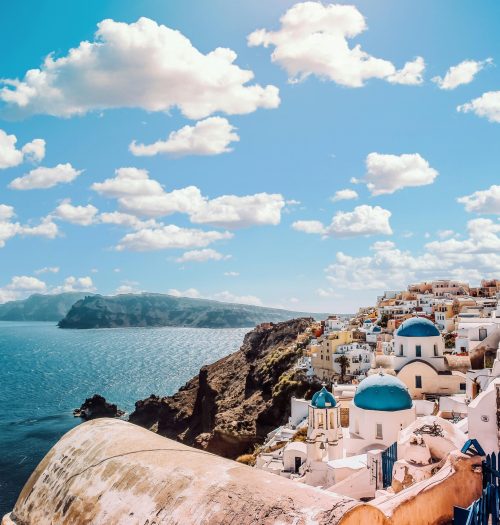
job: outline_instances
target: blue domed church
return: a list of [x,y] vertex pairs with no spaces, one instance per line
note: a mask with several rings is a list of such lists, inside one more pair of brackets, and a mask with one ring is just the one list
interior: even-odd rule
[[364,453],[370,450],[385,449],[397,440],[399,431],[415,421],[416,417],[416,410],[407,387],[401,380],[392,375],[379,371],[363,380],[358,386],[350,407],[349,439],[345,439],[346,455],[355,455]]
[[386,373],[397,376],[408,388],[410,394],[413,399],[420,399],[430,396],[448,395],[462,392],[465,388],[465,375],[462,370],[464,364],[461,359],[459,364],[456,359],[450,361],[449,357],[444,355],[444,340],[435,324],[427,318],[421,317],[414,317],[404,321],[394,333],[392,354],[388,355],[377,353],[373,360],[370,375],[376,375],[380,368],[384,369]]

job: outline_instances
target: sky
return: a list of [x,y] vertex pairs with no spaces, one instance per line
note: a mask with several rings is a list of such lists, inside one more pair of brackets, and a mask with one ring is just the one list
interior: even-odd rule
[[500,41],[497,35],[500,6],[493,0],[477,2],[383,0],[332,3],[252,0],[88,0],[84,2],[6,0],[0,9],[0,186],[0,303],[33,294],[80,290],[109,294],[146,291],[319,312],[354,312],[359,306],[372,304],[384,289],[401,289],[416,281],[450,277],[476,283],[482,278],[500,277]]

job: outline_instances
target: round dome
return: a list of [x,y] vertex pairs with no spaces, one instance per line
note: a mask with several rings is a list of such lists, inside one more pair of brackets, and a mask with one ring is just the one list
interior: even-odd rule
[[432,321],[422,317],[413,317],[403,322],[397,330],[395,334],[396,336],[411,337],[431,337],[440,335],[439,331]]
[[372,331],[375,332],[381,332],[381,327],[379,326],[374,326]]
[[365,410],[390,411],[406,410],[412,407],[412,401],[407,388],[403,382],[394,376],[381,373],[377,373],[369,376],[360,383],[356,391],[354,398],[354,405]]
[[311,401],[311,405],[316,408],[322,408],[322,409],[336,406],[336,401],[334,397],[331,393],[327,391],[325,387],[322,387],[322,389],[314,394]]

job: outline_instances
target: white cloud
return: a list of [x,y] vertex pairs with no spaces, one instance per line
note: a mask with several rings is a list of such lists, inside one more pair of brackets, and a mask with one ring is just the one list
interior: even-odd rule
[[344,238],[360,236],[367,236],[380,234],[389,235],[393,234],[389,221],[392,212],[378,206],[360,205],[350,212],[338,211],[333,217],[330,225],[326,226],[319,221],[314,220],[308,221],[297,221],[292,224],[292,228],[298,231],[313,234],[320,234],[326,237],[329,236],[339,238]]
[[96,289],[93,282],[91,277],[87,276],[83,277],[78,277],[70,276],[64,280],[63,284],[59,286],[52,289],[50,293],[58,293],[79,291],[83,291],[94,292]]
[[34,271],[35,275],[39,275],[47,273],[52,273],[54,274],[59,273],[60,269],[59,267],[44,267]]
[[445,239],[454,236],[455,232],[453,230],[449,229],[445,230],[438,230],[437,235],[440,239]]
[[365,19],[355,6],[350,5],[324,4],[317,2],[309,1],[295,4],[280,18],[281,26],[278,31],[256,30],[248,36],[248,46],[275,46],[271,57],[272,61],[282,66],[287,72],[292,82],[303,80],[311,75],[330,80],[344,86],[353,87],[363,86],[365,81],[371,78],[385,79],[392,83],[417,84],[422,83],[422,73],[425,66],[422,57],[417,57],[414,61],[406,63],[402,70],[397,71],[395,67],[390,61],[374,57],[363,50],[359,44],[350,49],[348,40],[357,36],[367,29]]
[[99,183],[94,183],[91,189],[106,197],[117,198],[119,207],[127,213],[141,216],[156,217],[166,216],[175,213],[184,213],[189,215],[191,222],[197,224],[209,224],[228,228],[236,228],[257,225],[274,225],[279,224],[281,217],[281,211],[285,205],[284,197],[279,194],[271,194],[263,193],[244,196],[224,195],[211,200],[201,194],[200,190],[195,185],[167,192],[163,188],[159,182],[149,178],[148,171],[135,168],[121,168],[115,171],[116,176]]
[[223,291],[218,293],[213,294],[210,298],[219,301],[232,303],[253,305],[258,306],[262,306],[262,301],[258,297],[251,295],[236,295],[228,291]]
[[348,237],[362,235],[374,235],[378,234],[391,235],[392,231],[389,222],[391,212],[378,206],[361,205],[357,207],[351,212],[337,212],[333,219],[331,224],[328,229],[328,234],[335,237]]
[[432,184],[438,175],[438,171],[431,167],[428,162],[419,153],[398,155],[382,154],[374,152],[367,155],[366,162],[367,172],[363,180],[355,180],[356,183],[365,182],[372,195],[390,194],[406,187],[414,187]]
[[46,189],[51,188],[59,184],[72,182],[74,180],[84,171],[82,170],[77,170],[69,163],[64,164],[59,164],[56,166],[51,168],[43,167],[38,167],[32,170],[27,174],[21,177],[15,178],[8,186],[12,189],[22,190],[41,189]]
[[468,103],[458,106],[457,111],[466,113],[473,112],[478,116],[487,118],[491,122],[500,123],[500,91],[489,91],[491,92],[486,92],[478,98],[474,99]]
[[145,228],[153,228],[160,227],[161,224],[152,219],[148,220],[141,220],[134,215],[118,212],[111,212],[109,213],[102,213],[98,216],[98,220],[104,224],[111,224],[133,229],[138,230]]
[[271,85],[263,87],[257,84],[248,85],[254,75],[252,71],[240,69],[234,62],[238,56],[231,49],[218,48],[205,55],[196,49],[182,33],[143,17],[134,23],[128,24],[107,19],[100,22],[93,42],[84,41],[59,59],[50,54],[39,68],[27,71],[23,79],[3,80],[4,87],[0,91],[0,98],[15,115],[47,114],[64,117],[84,114],[88,111],[122,107],[136,107],[151,111],[167,111],[176,106],[187,118],[200,119],[219,111],[229,114],[243,114],[252,112],[259,108],[276,108],[280,102],[278,88]]
[[66,199],[54,210],[53,215],[55,218],[74,224],[85,226],[93,224],[98,213],[98,209],[94,206],[90,204],[85,206],[76,206],[72,205],[70,200]]
[[493,58],[489,58],[483,61],[465,60],[455,66],[450,67],[443,78],[439,76],[432,78],[432,81],[438,85],[440,89],[447,90],[452,90],[461,85],[471,83],[474,79],[476,74],[482,70],[487,65],[493,62]]
[[176,289],[169,289],[166,293],[175,297],[201,298],[201,294],[200,293],[197,289],[193,288],[189,288],[189,289],[183,291]]
[[259,193],[259,194],[243,196],[228,195],[224,195],[211,200],[205,198],[203,204],[190,215],[192,223],[205,224],[229,228],[235,228],[246,227],[256,225],[276,225],[280,223],[281,217],[281,211],[285,204],[282,194],[275,194]]
[[461,240],[454,238],[441,241],[434,241],[427,244],[426,247],[429,251],[436,254],[461,256],[465,259],[468,254],[490,254],[495,256],[500,259],[500,223],[489,219],[479,218],[468,221],[467,226],[468,238]]
[[20,149],[16,149],[17,137],[14,135],[8,135],[5,131],[0,129],[0,169],[4,169],[17,166],[26,160],[36,162],[43,160],[45,153],[45,141],[42,139],[36,139],[26,144]]
[[460,203],[464,204],[466,211],[487,214],[500,214],[500,185],[492,185],[489,189],[476,191],[470,195],[461,197],[456,200]]
[[206,231],[195,229],[183,228],[173,225],[169,225],[154,229],[147,228],[125,235],[119,242],[117,246],[117,250],[146,251],[170,249],[172,248],[185,249],[201,247],[205,247],[215,241],[228,239],[232,237],[231,232]]
[[187,125],[177,131],[170,133],[168,139],[164,141],[160,140],[150,145],[138,144],[134,141],[130,144],[129,148],[132,153],[137,156],[153,156],[159,154],[168,154],[178,157],[189,155],[216,155],[232,151],[230,143],[239,141],[239,137],[235,132],[235,128],[231,125],[227,119],[220,117],[211,117],[198,122],[193,126]]
[[322,222],[315,220],[301,220],[293,222],[292,227],[294,230],[310,234],[326,234],[326,229]]
[[224,276],[234,277],[238,277],[240,274],[239,272],[231,271],[227,271],[229,272],[224,272]]
[[10,283],[3,287],[0,287],[0,303],[2,303],[22,298],[24,296],[34,293],[41,293],[45,292],[47,288],[46,283],[34,277],[28,276],[13,276]]
[[424,82],[423,75],[425,68],[425,60],[421,57],[417,57],[412,61],[406,62],[402,69],[387,77],[388,81],[395,84],[410,85],[418,85]]
[[379,290],[405,288],[409,282],[441,278],[470,279],[491,278],[496,277],[500,271],[500,224],[487,219],[476,219],[468,222],[468,236],[465,240],[449,239],[427,243],[423,253],[416,254],[398,249],[392,242],[376,242],[371,248],[374,254],[360,257],[349,256],[342,252],[337,252],[335,262],[325,269],[327,279],[332,286],[343,289],[354,290],[375,289]]
[[226,260],[232,257],[229,255],[224,255],[214,249],[207,248],[200,250],[194,250],[186,252],[180,257],[175,260],[179,263],[192,262],[205,262],[209,260],[219,261],[220,260]]
[[342,189],[344,190],[340,190],[336,191],[333,197],[331,197],[331,201],[334,202],[345,200],[351,200],[356,199],[359,197],[357,192],[355,190],[349,189]]
[[23,236],[37,236],[52,239],[56,237],[58,233],[57,225],[53,222],[50,216],[41,219],[39,224],[34,226],[27,224],[23,225],[18,222],[13,222],[15,215],[14,207],[8,205],[0,204],[0,249],[5,246],[6,241],[18,235]]
[[138,287],[139,283],[135,281],[124,281],[122,285],[120,285],[115,291],[115,295],[124,294],[140,293],[140,291]]

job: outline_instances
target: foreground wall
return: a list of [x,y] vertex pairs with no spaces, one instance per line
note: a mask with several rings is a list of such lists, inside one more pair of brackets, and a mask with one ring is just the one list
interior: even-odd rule
[[23,489],[12,513],[4,518],[2,525],[79,525],[192,524],[221,525],[280,524],[385,525],[387,521],[383,514],[374,507],[245,466],[164,438],[137,426],[119,420],[99,419],[79,426],[68,433],[52,448],[34,472]]

